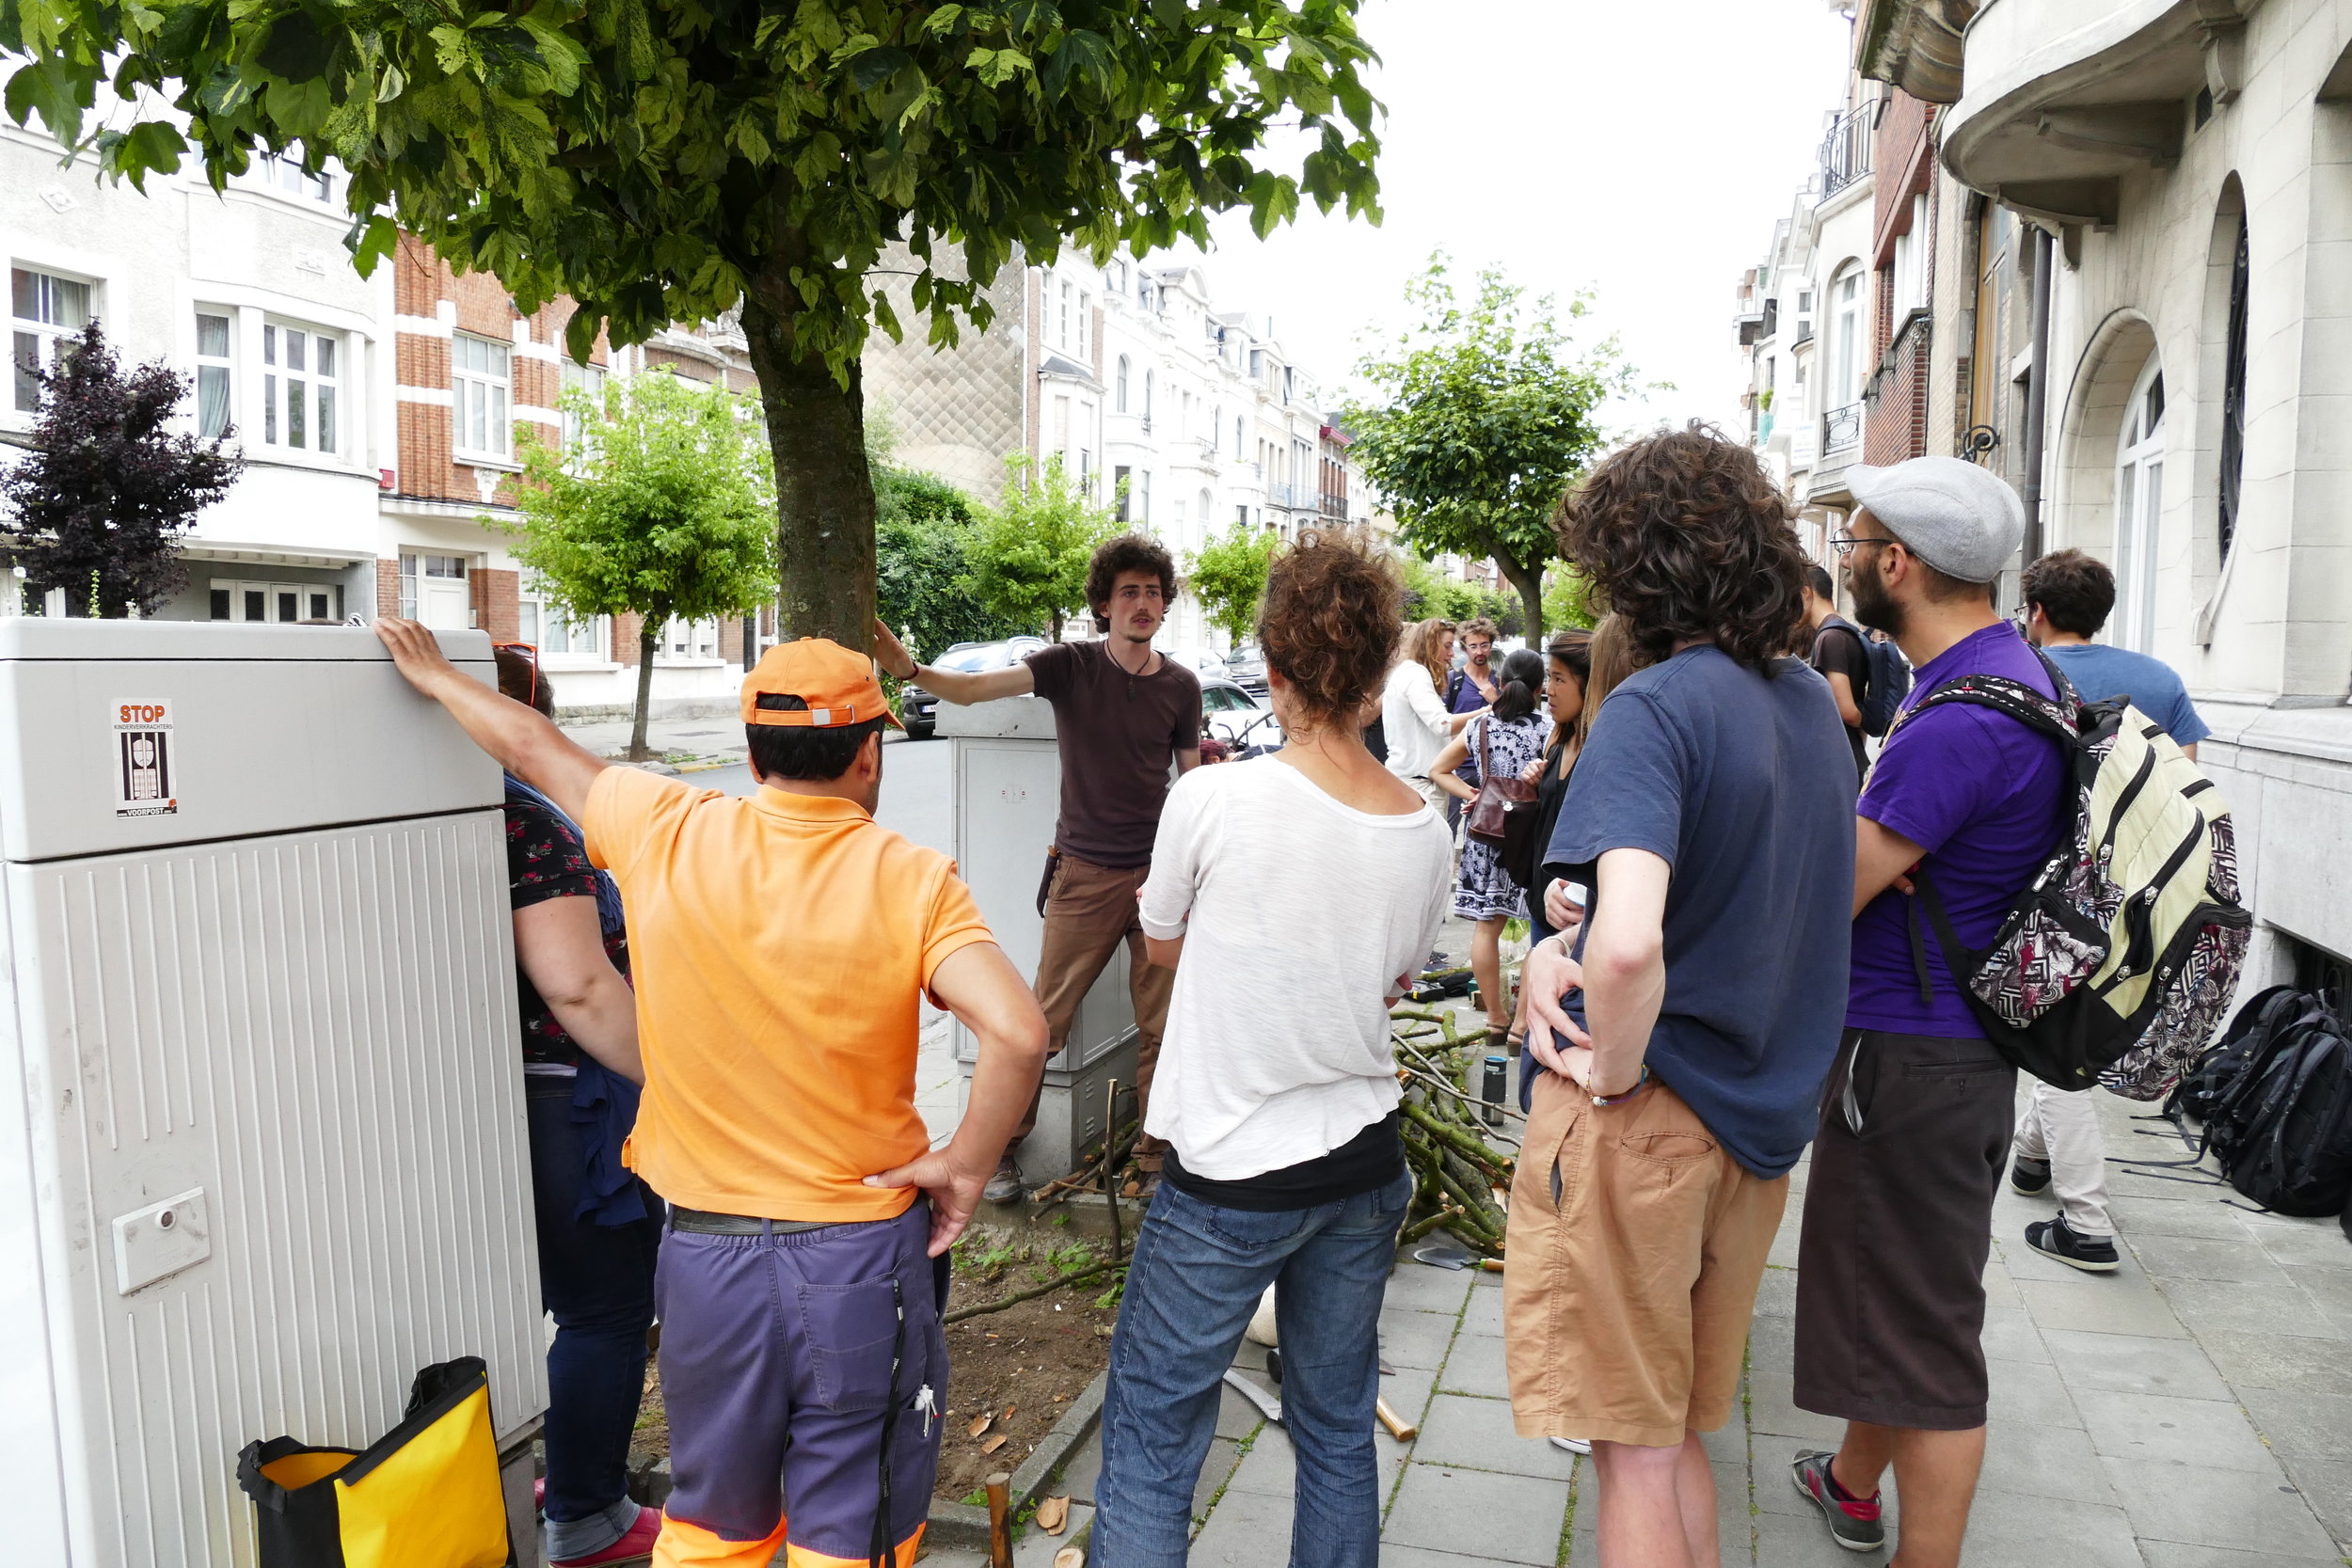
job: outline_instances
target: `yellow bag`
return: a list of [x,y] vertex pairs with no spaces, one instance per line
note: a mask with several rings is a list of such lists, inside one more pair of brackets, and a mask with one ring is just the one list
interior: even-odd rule
[[286,1436],[248,1445],[239,1455],[238,1482],[257,1507],[261,1568],[508,1568],[513,1563],[484,1362],[480,1357],[465,1357],[426,1368],[417,1375],[402,1423],[365,1450],[311,1448]]

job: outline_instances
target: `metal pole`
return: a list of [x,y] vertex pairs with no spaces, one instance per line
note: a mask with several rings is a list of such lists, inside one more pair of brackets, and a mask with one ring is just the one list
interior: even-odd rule
[[2023,487],[2022,496],[2025,518],[2024,553],[2026,564],[2043,554],[2042,499],[2051,305],[2056,255],[2054,238],[2047,230],[2036,227],[2035,235],[2031,333],[2031,366],[2026,399]]

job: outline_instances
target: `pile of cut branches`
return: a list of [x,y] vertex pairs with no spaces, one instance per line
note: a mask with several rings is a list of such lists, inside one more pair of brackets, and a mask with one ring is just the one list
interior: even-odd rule
[[[1484,1059],[1492,1048],[1487,1028],[1462,1031],[1453,1013],[1404,1005],[1391,1009],[1391,1041],[1406,1094],[1400,1125],[1407,1164],[1416,1176],[1417,1192],[1401,1242],[1411,1243],[1437,1230],[1445,1230],[1477,1254],[1502,1257],[1506,1219],[1501,1196],[1510,1189],[1522,1117],[1516,1105],[1493,1107],[1482,1098]],[[1487,1123],[1488,1114],[1496,1115],[1500,1126]]]

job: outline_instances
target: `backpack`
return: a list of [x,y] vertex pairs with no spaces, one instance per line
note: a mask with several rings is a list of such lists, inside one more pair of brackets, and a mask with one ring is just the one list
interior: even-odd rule
[[2125,1098],[2146,1101],[2163,1097],[2203,1051],[2237,982],[2251,920],[2240,901],[2232,821],[2214,785],[2158,726],[2123,698],[2085,705],[2056,664],[2039,654],[2058,695],[2051,699],[2016,681],[1973,673],[1935,688],[1900,716],[1896,727],[1932,707],[1954,702],[1991,707],[2059,742],[2066,766],[2059,841],[2041,871],[2010,906],[1988,948],[1974,951],[1960,942],[1930,877],[1915,870],[1909,914],[1914,958],[1923,996],[1931,990],[1921,911],[1931,921],[1947,965],[1994,1047],[2016,1067],[2063,1089],[2084,1089],[2098,1082]]
[[2267,988],[2242,1005],[2222,1035],[2179,1080],[2165,1101],[2162,1114],[2178,1127],[2185,1119],[2201,1123],[2203,1148],[2234,1146],[2229,1106],[2250,1072],[2286,1029],[2304,1027],[2315,1008],[2313,999],[2288,985]]
[[2232,1186],[2247,1198],[2276,1212],[2296,1216],[2326,1216],[2343,1212],[2352,1193],[2352,1045],[2335,1016],[2323,1010],[2282,1032],[2245,1076],[2227,1107],[2229,1149],[2215,1149]]
[[1865,667],[1863,689],[1854,694],[1865,735],[1876,737],[1886,736],[1899,716],[1902,699],[1909,694],[1913,682],[1911,667],[1893,640],[1874,640],[1843,617],[1826,624],[1824,629],[1835,629],[1854,638],[1863,651]]

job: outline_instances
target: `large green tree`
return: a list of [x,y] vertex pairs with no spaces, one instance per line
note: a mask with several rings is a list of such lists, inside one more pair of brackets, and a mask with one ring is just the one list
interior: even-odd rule
[[[1372,55],[1355,28],[1359,0],[0,0],[0,49],[32,56],[8,81],[5,105],[20,125],[37,112],[60,138],[75,142],[102,87],[124,102],[91,139],[106,166],[133,179],[176,168],[192,145],[217,187],[262,148],[297,150],[309,168],[332,156],[350,171],[351,248],[364,270],[392,251],[398,224],[424,237],[456,268],[492,271],[527,311],[564,293],[580,302],[569,345],[583,359],[600,326],[620,343],[740,306],[778,473],[779,550],[787,629],[867,646],[874,594],[874,499],[863,439],[859,356],[870,327],[900,332],[881,275],[891,243],[934,345],[991,318],[984,289],[1016,251],[1042,263],[1073,240],[1093,257],[1208,238],[1211,213],[1247,204],[1260,234],[1294,215],[1301,197],[1376,218],[1375,105],[1359,70]],[[1268,166],[1267,134],[1280,120],[1301,150],[1295,174]]]
[[[1346,410],[1352,455],[1396,518],[1401,542],[1424,554],[1446,552],[1492,560],[1519,595],[1531,643],[1544,635],[1543,572],[1557,548],[1549,519],[1558,501],[1606,442],[1598,413],[1608,398],[1633,390],[1634,375],[1612,337],[1578,354],[1561,326],[1549,296],[1532,298],[1495,268],[1480,272],[1474,299],[1461,302],[1441,254],[1406,290],[1421,319],[1386,350],[1366,356],[1358,368],[1378,399]],[[1589,312],[1590,294],[1578,294],[1566,308],[1572,321]]]
[[747,612],[768,599],[774,583],[772,479],[747,404],[723,389],[656,372],[612,383],[598,399],[576,388],[563,399],[580,434],[568,447],[546,442],[525,432],[514,555],[574,620],[633,612],[642,618],[630,759],[646,759],[651,678],[661,628],[671,619],[700,620]]
[[1211,624],[1225,631],[1236,645],[1251,637],[1267,582],[1270,566],[1279,542],[1279,534],[1235,523],[1222,536],[1207,541],[1200,552],[1187,555],[1187,583]]
[[968,546],[968,569],[960,585],[984,611],[1024,630],[1050,629],[1052,640],[1058,641],[1067,614],[1085,604],[1085,585],[1091,556],[1097,546],[1121,531],[1112,506],[1096,501],[1067,473],[1059,454],[1052,455],[1041,469],[1024,453],[1007,457],[1008,479],[1000,504],[983,511],[978,529]]

